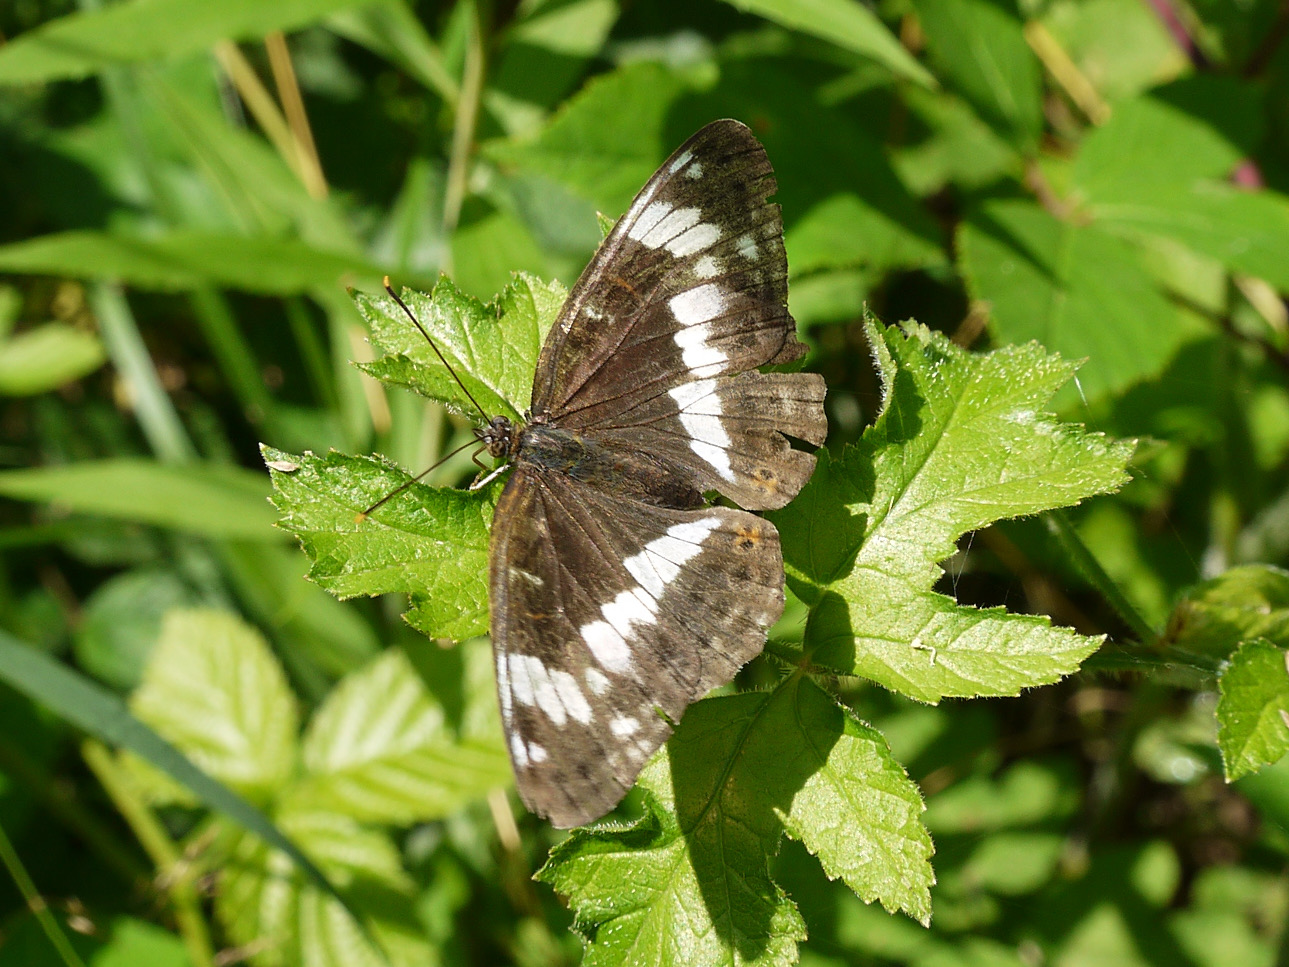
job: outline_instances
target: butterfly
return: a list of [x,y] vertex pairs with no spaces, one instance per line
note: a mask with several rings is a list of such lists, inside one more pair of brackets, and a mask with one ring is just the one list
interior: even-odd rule
[[759,372],[759,367],[795,361],[806,353],[787,308],[787,265],[779,206],[766,200],[777,188],[765,150],[746,125],[720,119],[693,134],[651,177],[603,242],[571,291],[540,351],[526,423],[495,417],[475,434],[510,475],[496,504],[489,550],[490,627],[503,725],[521,799],[530,810],[565,828],[596,820],[619,803],[650,756],[666,741],[688,705],[732,678],[763,647],[767,630],[782,614],[784,574],[778,533],[771,523],[747,511],[708,503],[712,491],[750,511],[781,508],[798,493],[813,471],[814,455],[791,447],[788,436],[819,446],[827,433],[823,378],[811,373]]

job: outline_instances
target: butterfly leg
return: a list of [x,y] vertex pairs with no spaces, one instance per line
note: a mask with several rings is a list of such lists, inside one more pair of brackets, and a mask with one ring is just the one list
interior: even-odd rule
[[481,475],[469,486],[468,490],[472,492],[481,489],[510,467],[510,463],[503,463],[494,468],[492,471],[485,476]]

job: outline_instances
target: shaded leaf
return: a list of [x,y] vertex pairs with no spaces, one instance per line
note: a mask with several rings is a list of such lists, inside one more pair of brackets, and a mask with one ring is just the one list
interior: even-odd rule
[[1257,638],[1265,638],[1279,645],[1289,647],[1289,571],[1265,565],[1248,565],[1234,568],[1191,589],[1175,607],[1159,645],[1184,653],[1219,660],[1226,659],[1242,642]]
[[804,930],[795,906],[767,874],[784,830],[818,855],[829,877],[841,877],[867,901],[879,898],[888,909],[904,909],[925,921],[929,916],[930,840],[919,821],[921,798],[878,734],[857,721],[810,681],[793,675],[774,691],[709,699],[692,706],[665,750],[641,774],[640,783],[647,791],[645,817],[631,826],[578,830],[554,851],[538,877],[568,896],[576,915],[575,926],[588,940],[587,963],[679,962],[721,964],[791,963]]
[[1041,75],[1038,61],[1026,41],[1018,13],[1010,0],[914,0],[913,4],[926,39],[931,58],[941,74],[957,88],[997,132],[1024,152],[1033,151],[1042,128]]
[[900,43],[875,14],[866,7],[848,0],[726,0],[742,11],[761,16],[782,26],[821,38],[883,65],[899,76],[929,88],[937,86],[934,78]]
[[1090,402],[1160,374],[1191,332],[1180,311],[1168,301],[1143,266],[1135,247],[1093,225],[1080,225],[1056,219],[1031,201],[1003,200],[988,203],[971,213],[959,232],[961,267],[973,298],[989,303],[991,325],[1000,341],[1018,343],[1033,339],[1071,359],[1088,358],[1079,375],[1080,388]]
[[1218,726],[1218,744],[1222,754],[1225,774],[1229,782],[1278,761],[1289,749],[1289,671],[1286,667],[1287,649],[1258,637],[1244,643],[1235,651],[1219,677],[1219,698],[1216,710]]

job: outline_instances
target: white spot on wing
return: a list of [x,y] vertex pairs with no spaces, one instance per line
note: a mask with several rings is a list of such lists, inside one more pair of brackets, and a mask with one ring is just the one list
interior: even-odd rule
[[687,257],[708,248],[721,238],[720,229],[711,223],[701,222],[666,242],[666,250],[676,257]]
[[[624,560],[624,566],[640,585],[622,592],[600,608],[604,619],[581,626],[579,632],[599,664],[609,671],[620,674],[632,669],[632,655],[628,639],[632,637],[636,626],[655,624],[659,601],[667,586],[679,573],[681,566],[699,553],[703,540],[722,523],[719,518],[713,517],[673,524],[664,535],[647,543],[641,552]],[[594,694],[600,695],[609,689],[610,681],[594,668],[585,672],[586,682]]]
[[633,222],[627,234],[629,238],[639,241],[645,236],[664,218],[672,211],[672,206],[665,202],[657,201],[649,204]]
[[692,151],[686,150],[669,166],[669,173],[673,174],[685,166],[693,157]]
[[563,726],[570,717],[584,724],[590,723],[591,709],[571,673],[556,670],[550,671],[537,657],[524,655],[511,655],[509,662],[511,693],[516,701],[529,706],[535,705],[557,726]]
[[539,764],[548,758],[547,750],[539,744],[535,743],[529,743],[528,748],[528,753],[531,760],[534,764]]
[[753,237],[749,234],[745,234],[737,240],[739,254],[749,261],[755,260],[759,254],[759,250]]
[[609,690],[611,683],[607,677],[596,669],[592,668],[587,668],[584,674],[584,678],[588,687],[594,695],[599,696],[604,694]]
[[710,379],[682,385],[671,390],[670,394],[679,406],[679,418],[690,439],[690,448],[701,458],[716,470],[722,478],[732,481],[736,479],[732,469],[727,450],[731,442],[721,420],[723,412],[715,381]]
[[[678,236],[699,224],[702,215],[698,208],[671,209],[664,202],[656,202],[647,207],[627,235],[649,248],[655,249],[666,245]],[[666,209],[662,218],[648,225],[646,219],[652,217],[655,206]]]
[[511,690],[507,656],[499,652],[496,656],[496,671],[498,691],[500,698],[501,709],[504,721],[508,726],[511,721],[513,713],[513,696]]
[[685,291],[671,298],[668,304],[675,319],[684,326],[697,325],[709,321],[722,315],[726,308],[725,298],[719,286],[709,283]]
[[611,719],[610,728],[614,736],[621,738],[632,735],[639,729],[640,725],[639,721],[635,717],[622,716]]
[[720,348],[710,345],[707,341],[710,331],[708,327],[700,324],[680,329],[674,334],[674,341],[682,352],[682,361],[691,375],[701,377],[720,374],[729,358]]
[[529,756],[528,751],[522,738],[517,732],[510,735],[510,747],[512,755],[516,765],[521,768],[527,766],[529,761]]
[[632,663],[631,651],[624,638],[606,621],[595,621],[583,626],[579,631],[588,647],[600,665],[610,671],[621,674],[630,670]]
[[696,262],[693,269],[694,273],[698,278],[709,279],[714,277],[720,274],[721,268],[720,264],[716,258],[710,255],[705,255]]
[[698,161],[694,161],[685,171],[685,176],[693,181],[701,178],[703,174],[703,168],[702,163]]

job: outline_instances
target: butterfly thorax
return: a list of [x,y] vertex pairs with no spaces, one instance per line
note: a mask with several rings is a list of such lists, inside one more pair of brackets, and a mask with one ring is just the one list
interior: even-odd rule
[[559,473],[608,493],[627,497],[657,506],[681,509],[693,509],[704,505],[703,495],[686,482],[680,473],[658,457],[645,452],[618,448],[536,420],[517,431],[512,458],[517,465],[549,473]]

